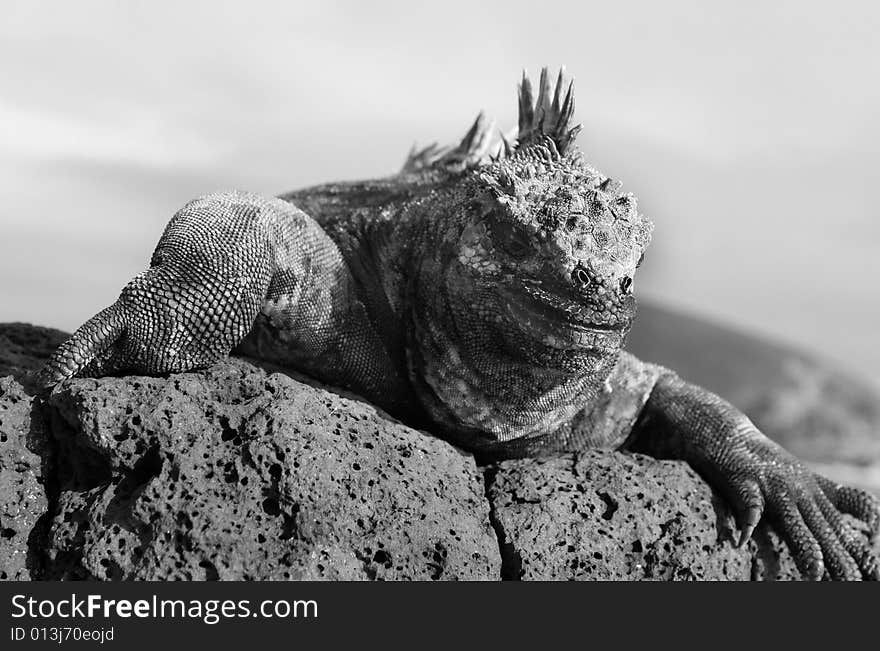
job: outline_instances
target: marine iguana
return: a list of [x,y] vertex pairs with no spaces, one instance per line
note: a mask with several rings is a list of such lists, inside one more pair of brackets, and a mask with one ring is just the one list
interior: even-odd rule
[[124,287],[118,300],[85,323],[55,353],[40,374],[46,390],[72,376],[97,376],[127,371],[151,374],[180,372],[209,365],[234,351],[307,373],[325,383],[350,389],[405,422],[426,428],[485,459],[548,455],[593,447],[622,448],[686,461],[734,506],[743,545],[765,515],[787,541],[805,578],[880,579],[880,563],[863,535],[842,514],[865,520],[873,537],[880,527],[880,504],[872,495],[818,476],[760,432],[747,417],[723,399],[659,366],[642,362],[622,349],[635,313],[633,278],[651,237],[652,223],[638,211],[636,198],[586,162],[577,147],[572,84],[565,85],[561,71],[554,85],[543,69],[536,98],[525,73],[519,88],[518,133],[493,147],[493,125],[481,114],[457,147],[413,150],[399,174],[383,179],[322,185],[271,198],[235,191],[207,195],[187,203],[171,219],[153,253],[149,268]]

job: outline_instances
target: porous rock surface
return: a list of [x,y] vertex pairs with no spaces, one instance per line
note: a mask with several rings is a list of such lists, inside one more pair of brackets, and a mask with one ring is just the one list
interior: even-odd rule
[[628,455],[604,451],[590,451],[580,454],[542,460],[503,461],[488,475],[488,494],[493,507],[493,519],[501,541],[503,578],[527,580],[554,579],[599,580],[777,580],[799,578],[788,550],[775,535],[761,528],[745,548],[734,548],[734,523],[727,508],[688,466],[680,462],[660,461],[641,455]]
[[37,564],[34,551],[42,544],[35,532],[38,519],[48,510],[41,465],[40,446],[46,438],[41,415],[33,406],[31,372],[39,368],[52,352],[68,335],[62,331],[21,323],[0,324],[0,580],[25,580],[31,578]]
[[497,542],[488,517],[481,476],[473,459],[445,443],[386,419],[371,406],[304,385],[280,374],[268,374],[241,360],[228,360],[202,372],[163,378],[133,377],[74,381],[52,396],[53,430],[63,451],[59,465],[60,493],[50,532],[50,564],[64,576],[119,579],[495,579],[500,571]]
[[11,376],[0,378],[0,580],[24,580],[30,578],[29,564],[29,539],[38,519],[46,512],[47,502],[42,483],[41,460],[39,456],[27,448],[26,444],[31,435],[32,429],[40,426],[41,420],[37,414],[32,420],[32,401],[22,385]]
[[43,402],[33,398],[29,371],[38,367],[64,333],[15,325],[11,335],[0,325],[0,336],[34,343],[20,347],[4,370],[13,374],[0,382],[0,476],[3,492],[0,568],[8,578],[197,579],[744,579],[798,577],[787,551],[771,533],[760,530],[745,549],[733,549],[727,508],[685,464],[600,450],[543,460],[517,460],[480,468],[471,456],[434,437],[399,424],[367,404],[233,358],[206,370],[170,376],[78,379],[64,384]]

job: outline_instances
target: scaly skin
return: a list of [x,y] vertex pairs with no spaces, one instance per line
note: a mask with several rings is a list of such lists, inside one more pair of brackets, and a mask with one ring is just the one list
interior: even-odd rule
[[588,164],[576,149],[571,85],[564,94],[561,74],[553,89],[544,70],[536,101],[525,77],[520,88],[517,141],[503,139],[496,156],[488,157],[492,129],[481,114],[459,146],[445,151],[434,146],[411,154],[401,174],[387,179],[319,186],[272,199],[237,191],[211,195],[190,202],[173,217],[156,247],[149,269],[126,286],[119,299],[80,328],[55,354],[42,373],[46,388],[75,375],[178,372],[209,365],[233,350],[303,371],[324,382],[353,390],[391,413],[489,459],[544,455],[593,447],[622,447],[687,461],[733,504],[745,542],[764,515],[786,538],[805,577],[843,579],[880,578],[880,565],[865,539],[841,514],[863,519],[876,536],[880,512],[876,498],[818,476],[762,434],[729,403],[663,368],[639,361],[621,349],[634,316],[633,277],[650,239],[652,224],[638,212],[635,198]]

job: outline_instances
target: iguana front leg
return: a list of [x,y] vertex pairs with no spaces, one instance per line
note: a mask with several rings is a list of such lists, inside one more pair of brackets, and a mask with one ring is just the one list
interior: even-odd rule
[[746,542],[762,516],[767,516],[788,543],[804,576],[811,579],[829,578],[855,580],[865,577],[880,581],[880,563],[862,534],[854,529],[842,514],[846,513],[866,522],[873,538],[880,527],[880,502],[868,493],[854,488],[841,486],[812,472],[792,455],[763,435],[746,416],[720,397],[702,388],[684,381],[671,373],[660,377],[644,408],[628,445],[630,449],[661,458],[684,459],[729,500],[735,509],[741,530],[740,546]]
[[[333,320],[340,318],[338,306],[348,301],[351,280],[338,249],[314,220],[291,204],[249,193],[228,192],[209,195],[190,202],[172,217],[154,251],[149,269],[135,277],[122,291],[117,301],[84,324],[59,348],[41,372],[42,385],[49,387],[72,376],[99,376],[125,371],[153,374],[176,372],[207,366],[227,355],[250,331],[261,310],[267,323],[276,325],[294,340],[300,332],[323,332],[325,340],[334,336]],[[322,345],[333,344],[314,335],[308,342],[317,356]]]

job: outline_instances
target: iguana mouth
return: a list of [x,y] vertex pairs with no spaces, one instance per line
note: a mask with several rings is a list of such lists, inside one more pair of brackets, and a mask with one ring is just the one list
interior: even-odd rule
[[549,294],[543,290],[535,291],[537,288],[528,288],[532,291],[520,292],[505,292],[507,313],[518,326],[547,345],[554,348],[567,349],[590,347],[598,347],[605,348],[619,344],[622,340],[622,335],[628,324],[628,320],[610,316],[601,322],[583,317],[592,311],[589,306]]

